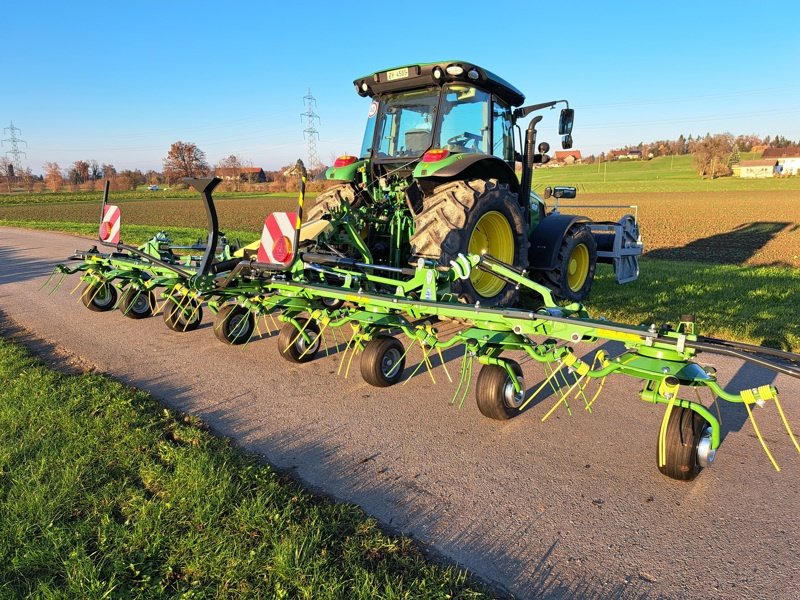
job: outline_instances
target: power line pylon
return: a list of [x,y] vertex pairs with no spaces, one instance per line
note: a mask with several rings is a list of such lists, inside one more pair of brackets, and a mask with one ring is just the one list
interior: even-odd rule
[[317,154],[316,141],[319,137],[319,133],[315,126],[315,120],[320,122],[320,118],[314,111],[316,102],[309,87],[308,93],[304,98],[306,105],[306,112],[301,114],[301,118],[305,116],[305,121],[306,127],[303,132],[308,145],[308,167],[310,171],[314,171],[321,165]]
[[10,137],[1,141],[4,147],[6,142],[9,142],[11,149],[6,152],[6,156],[10,155],[11,159],[11,166],[14,172],[6,173],[9,177],[21,176],[23,172],[23,168],[20,159],[20,155],[24,155],[27,159],[27,154],[23,151],[19,150],[19,143],[21,142],[27,146],[27,142],[16,137],[17,132],[21,133],[20,129],[15,127],[12,120],[9,127],[4,128],[4,132],[10,132]]

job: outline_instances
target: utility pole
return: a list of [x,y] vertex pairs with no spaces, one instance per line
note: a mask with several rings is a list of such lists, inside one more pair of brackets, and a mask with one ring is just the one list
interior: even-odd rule
[[315,126],[315,120],[320,121],[319,117],[314,111],[316,102],[309,87],[308,93],[304,98],[306,105],[306,112],[301,114],[301,120],[304,116],[306,127],[303,132],[308,145],[308,170],[313,171],[320,166],[316,146],[316,141],[319,137],[319,133]]
[[10,143],[10,150],[6,151],[6,156],[10,155],[11,165],[12,172],[3,174],[11,178],[22,176],[23,170],[20,158],[20,155],[24,155],[27,159],[27,154],[19,149],[19,143],[28,144],[23,140],[19,139],[16,135],[17,132],[21,133],[20,129],[15,127],[12,121],[9,127],[4,128],[4,132],[10,132],[10,137],[1,141],[4,147],[6,142]]

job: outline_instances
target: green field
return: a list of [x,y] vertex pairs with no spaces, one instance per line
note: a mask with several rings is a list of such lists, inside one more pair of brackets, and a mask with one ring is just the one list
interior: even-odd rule
[[12,342],[0,341],[0,598],[208,597],[329,598],[353,599],[488,598],[460,569],[430,564],[409,539],[387,536],[358,508],[311,495],[288,478],[232,448],[229,442],[207,432],[196,418],[166,411],[154,398],[99,375],[63,374],[53,371]]

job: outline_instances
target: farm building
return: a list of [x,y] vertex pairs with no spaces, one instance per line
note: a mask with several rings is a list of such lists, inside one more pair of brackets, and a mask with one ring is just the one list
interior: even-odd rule
[[773,176],[777,162],[777,159],[762,159],[755,160],[740,161],[740,177],[745,178],[764,178]]
[[609,155],[610,160],[626,160],[624,159],[633,160],[640,160],[642,157],[642,151],[637,149],[625,149],[621,150],[610,150]]
[[568,165],[577,164],[581,164],[582,160],[581,150],[567,150],[563,151],[555,151],[555,158],[556,162],[562,163]]
[[786,175],[796,175],[800,173],[800,147],[795,146],[780,148],[769,148],[765,150],[762,155],[762,159],[773,159],[777,161],[776,173]]
[[231,181],[237,177],[242,181],[247,181],[253,183],[262,183],[266,182],[266,176],[264,170],[258,167],[242,167],[240,168],[217,168],[215,171],[215,175],[227,181]]

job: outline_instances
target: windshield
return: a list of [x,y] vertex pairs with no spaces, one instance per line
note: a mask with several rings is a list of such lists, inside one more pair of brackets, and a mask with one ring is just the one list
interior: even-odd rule
[[[363,158],[370,155],[376,158],[415,158],[421,156],[431,145],[433,125],[439,98],[439,89],[435,87],[384,95],[381,99],[379,108],[375,117],[371,116],[368,122],[361,154]],[[371,106],[370,113],[375,112]]]

